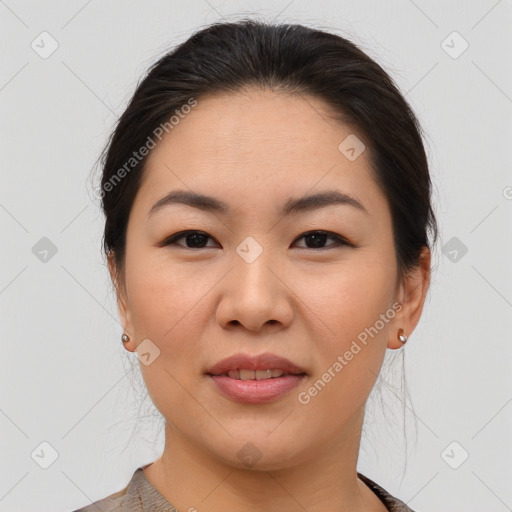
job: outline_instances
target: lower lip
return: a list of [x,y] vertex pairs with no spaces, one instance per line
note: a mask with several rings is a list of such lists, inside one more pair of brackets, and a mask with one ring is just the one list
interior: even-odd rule
[[233,400],[244,403],[251,403],[255,404],[273,401],[283,396],[299,385],[305,375],[291,375],[280,377],[261,380],[245,380],[233,379],[227,376],[210,376],[211,379],[222,393]]

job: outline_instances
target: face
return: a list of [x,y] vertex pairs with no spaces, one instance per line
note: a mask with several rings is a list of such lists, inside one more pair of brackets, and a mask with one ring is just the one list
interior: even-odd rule
[[[147,363],[140,366],[151,398],[172,429],[183,440],[226,463],[243,468],[240,449],[261,454],[260,469],[285,468],[329,449],[355,429],[381,366],[386,348],[397,348],[396,333],[401,326],[409,334],[417,319],[404,316],[408,309],[396,304],[406,298],[398,278],[389,204],[372,177],[367,149],[354,160],[337,148],[354,131],[328,117],[328,106],[312,97],[248,90],[241,93],[200,98],[196,107],[153,149],[147,161],[144,178],[131,210],[127,232],[124,290],[118,300],[125,330],[133,339],[132,349],[144,341]],[[253,357],[267,352],[286,359],[301,369],[304,375],[278,377],[280,385],[250,381],[251,390],[244,396],[243,380],[226,385],[232,396],[207,371],[224,358],[241,353]],[[170,201],[151,212],[153,205],[175,190],[214,198],[202,206]],[[325,192],[332,194],[309,201],[304,198]]]

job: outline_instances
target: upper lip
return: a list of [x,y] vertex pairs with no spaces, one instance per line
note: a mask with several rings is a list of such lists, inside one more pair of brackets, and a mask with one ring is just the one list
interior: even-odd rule
[[228,357],[218,362],[206,371],[207,374],[217,376],[232,370],[238,370],[242,369],[257,370],[277,369],[281,370],[285,373],[298,374],[306,374],[305,370],[283,357],[270,353],[264,353],[253,356],[246,354],[240,353]]

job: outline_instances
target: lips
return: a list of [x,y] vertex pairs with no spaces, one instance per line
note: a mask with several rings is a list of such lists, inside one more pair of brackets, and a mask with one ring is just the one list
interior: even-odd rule
[[236,354],[220,361],[206,371],[206,374],[213,376],[226,376],[233,379],[248,380],[263,380],[291,375],[306,375],[306,371],[302,368],[285,358],[269,353],[264,353],[256,356],[252,356],[247,354]]
[[270,353],[266,353],[255,356],[244,354],[237,354],[220,361],[205,372],[215,389],[230,400],[244,404],[262,404],[275,402],[289,395],[293,389],[300,385],[306,377],[307,374],[305,370],[287,359]]

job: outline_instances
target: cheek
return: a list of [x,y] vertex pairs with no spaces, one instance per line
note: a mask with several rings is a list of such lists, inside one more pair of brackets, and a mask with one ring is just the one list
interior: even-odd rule
[[389,262],[361,259],[359,264],[353,261],[344,268],[340,267],[324,276],[314,275],[302,281],[300,295],[307,307],[303,310],[312,312],[310,325],[315,325],[316,332],[310,332],[310,339],[315,341],[315,350],[322,373],[332,367],[340,355],[343,359],[343,370],[337,373],[356,385],[371,383],[378,373],[385,353],[390,325],[395,313],[392,307],[395,275]]
[[373,324],[386,309],[390,307],[393,296],[395,277],[392,265],[386,261],[378,262],[355,258],[343,265],[339,265],[323,273],[312,273],[295,280],[299,295],[306,305],[314,311],[319,319],[325,323],[325,328],[332,335],[351,333],[353,328],[363,328]]
[[201,309],[201,298],[205,296],[214,284],[215,280],[211,273],[203,275],[190,265],[182,266],[168,263],[165,258],[165,248],[152,254],[145,254],[141,251],[132,253],[132,259],[127,264],[127,282],[134,327],[138,335],[171,343],[179,333],[184,331],[182,325],[199,325],[194,320]]
[[[189,407],[190,396],[184,390],[183,386],[189,390],[198,370],[196,363],[201,360],[202,353],[200,343],[207,318],[205,309],[207,294],[218,279],[211,275],[202,277],[189,266],[188,270],[176,268],[160,261],[149,262],[149,258],[138,266],[135,257],[129,270],[127,265],[128,287],[134,329],[137,342],[148,339],[154,343],[159,351],[158,356],[150,365],[139,364],[147,389],[157,409],[167,418],[171,418],[174,411]],[[197,414],[200,421],[200,411],[190,411],[191,416]]]
[[145,263],[137,266],[134,259],[128,289],[130,294],[133,323],[138,342],[148,338],[155,344],[159,351],[158,357],[149,365],[139,364],[149,394],[156,408],[167,418],[173,418],[177,411],[188,410],[187,414],[192,418],[195,423],[202,421],[201,412],[190,405],[190,396],[186,390],[191,388],[190,382],[196,377],[197,368],[194,364],[200,360],[200,347],[197,341],[204,327],[204,309],[202,299],[213,284],[204,281],[197,274],[189,270],[185,271],[157,261],[150,263],[148,257]]

